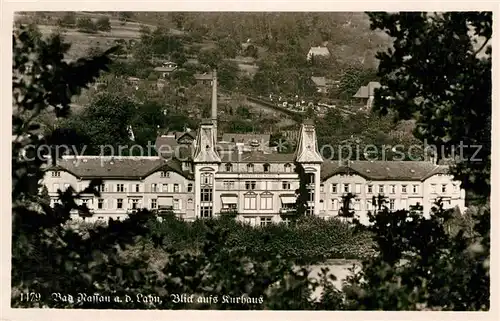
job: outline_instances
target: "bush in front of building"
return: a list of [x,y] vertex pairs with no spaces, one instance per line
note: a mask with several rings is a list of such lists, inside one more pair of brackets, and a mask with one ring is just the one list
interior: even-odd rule
[[[363,259],[373,253],[371,237],[368,232],[355,229],[351,224],[335,219],[326,220],[316,217],[304,217],[292,225],[288,226],[282,223],[263,226],[252,226],[235,220],[223,219],[212,219],[209,223],[228,230],[227,236],[222,245],[225,250],[229,251],[241,249],[251,256],[257,257],[264,254],[274,256],[278,256],[296,261],[301,264],[314,264],[330,259]],[[160,221],[152,221],[150,240],[158,246],[191,252],[200,252],[208,231],[205,220],[197,220],[193,222],[184,222],[173,218]]]

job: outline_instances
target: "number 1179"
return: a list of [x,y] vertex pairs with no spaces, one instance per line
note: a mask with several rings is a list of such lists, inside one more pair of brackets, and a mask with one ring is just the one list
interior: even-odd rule
[[28,293],[22,293],[20,294],[20,298],[21,302],[35,302],[40,301],[41,297],[41,294],[39,293],[34,292],[30,292]]

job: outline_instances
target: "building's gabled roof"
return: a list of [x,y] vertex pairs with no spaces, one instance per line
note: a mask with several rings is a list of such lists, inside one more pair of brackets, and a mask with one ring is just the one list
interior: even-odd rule
[[273,153],[264,153],[259,151],[245,152],[240,153],[236,152],[225,151],[221,153],[221,161],[225,163],[293,163],[295,158],[295,154]]
[[184,137],[194,139],[193,133],[189,132],[171,132],[166,135],[158,136],[155,142],[155,148],[158,154],[162,157],[168,159],[173,158],[177,158],[181,160],[186,160],[191,159],[192,155],[192,146],[184,144],[179,144],[179,140]]
[[213,78],[212,74],[210,71],[209,73],[197,74],[194,75],[194,78],[197,80],[212,80]]
[[325,87],[326,85],[326,78],[324,77],[319,77],[311,76],[311,79],[315,85],[321,87]]
[[235,143],[242,143],[246,145],[249,145],[252,141],[256,141],[260,144],[263,145],[268,146],[270,141],[270,135],[268,134],[252,134],[230,133],[224,133],[222,137],[222,141],[224,142]]
[[163,66],[159,67],[155,67],[154,70],[158,72],[172,72],[178,68],[176,67],[168,67]]
[[330,53],[327,47],[317,46],[319,47],[311,47],[309,51],[309,55],[322,56],[329,56],[330,54]]
[[155,171],[163,170],[176,172],[187,178],[190,178],[188,173],[182,171],[179,161],[175,160],[166,160],[158,157],[126,156],[65,156],[61,159],[57,160],[55,165],[48,167],[47,170],[63,170],[68,172],[80,179],[91,179],[95,178],[108,179],[142,179],[148,176]]
[[340,161],[326,161],[322,164],[321,175],[321,179],[326,180],[332,176],[349,173],[356,174],[363,177],[368,180],[383,180],[406,181],[422,181],[435,174],[448,174],[448,166],[442,165],[436,165],[427,161],[351,161],[347,164]]
[[369,82],[367,86],[361,86],[353,97],[356,98],[367,98],[372,97],[374,96],[374,92],[376,88],[380,88],[381,86],[382,85],[378,82]]

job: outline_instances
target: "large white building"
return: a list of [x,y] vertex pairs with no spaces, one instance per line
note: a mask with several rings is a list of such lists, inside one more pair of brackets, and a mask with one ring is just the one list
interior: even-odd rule
[[367,212],[373,208],[372,197],[382,194],[387,198],[387,205],[391,210],[406,209],[413,205],[421,204],[426,215],[429,211],[436,198],[443,198],[445,207],[458,207],[462,212],[465,208],[465,193],[448,172],[448,167],[427,161],[354,161],[344,162],[325,160],[318,151],[315,128],[313,122],[307,121],[301,125],[297,150],[293,153],[285,154],[271,151],[263,135],[223,135],[226,141],[217,141],[217,124],[216,77],[214,72],[212,108],[212,119],[201,122],[197,133],[172,133],[158,137],[156,146],[159,156],[149,157],[67,156],[48,168],[44,180],[53,203],[58,201],[57,191],[72,186],[77,190],[83,190],[94,177],[104,179],[100,197],[89,194],[81,199],[94,214],[89,220],[123,219],[135,209],[144,208],[155,210],[171,209],[184,220],[213,217],[230,213],[237,213],[237,218],[250,223],[263,225],[287,220],[287,214],[293,212],[300,180],[295,170],[296,163],[301,163],[308,177],[308,213],[327,218],[338,216],[342,198],[347,193],[355,194],[351,208],[361,221],[368,223]]

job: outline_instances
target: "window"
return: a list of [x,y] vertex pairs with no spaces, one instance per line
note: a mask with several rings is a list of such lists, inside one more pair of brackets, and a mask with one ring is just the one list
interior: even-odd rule
[[140,184],[136,184],[135,187],[135,192],[140,192]]
[[391,194],[395,194],[396,192],[396,186],[394,185],[390,185],[390,192]]
[[56,192],[59,190],[59,184],[53,184],[53,191]]
[[306,213],[309,215],[313,215],[314,213],[314,205],[308,205],[306,209]]
[[117,209],[122,209],[123,207],[123,199],[117,199]]
[[225,181],[224,184],[225,182],[225,186],[227,190],[233,190],[235,186],[235,182],[233,181]]
[[153,183],[152,185],[151,183],[151,192],[158,192],[158,188],[157,184]]
[[417,194],[418,192],[418,185],[413,185],[413,188],[412,189],[414,194]]
[[151,199],[151,209],[156,209],[157,207],[157,199]]
[[313,173],[308,173],[307,175],[307,179],[308,185],[313,185],[315,182],[315,177]]
[[187,192],[192,192],[193,190],[193,185],[194,184],[190,183],[187,185]]
[[372,199],[366,199],[366,209],[369,211],[373,210],[373,208]]
[[436,184],[431,184],[431,193],[436,193]]
[[257,209],[256,202],[256,195],[245,195],[244,200],[244,209],[249,210],[255,210]]
[[361,192],[361,184],[356,184],[356,191],[355,189],[356,194],[360,194]]
[[460,188],[459,184],[458,183],[454,183],[453,185],[454,191],[455,193],[459,192]]
[[367,185],[367,193],[369,194],[373,193],[373,185]]
[[132,209],[138,209],[138,207],[139,199],[132,199]]
[[190,209],[194,208],[193,207],[193,201],[192,199],[188,199],[187,202],[187,207]]
[[254,165],[252,164],[247,164],[247,172],[253,172],[254,170]]
[[310,202],[314,202],[314,189],[309,189],[308,192],[308,201]]
[[174,184],[174,188],[173,186],[174,190],[173,189],[174,193],[179,193],[180,191],[179,184]]
[[338,208],[338,200],[336,199],[331,199],[331,209],[333,210],[337,210]]
[[64,185],[64,189],[67,190],[70,186],[70,184],[69,183],[65,183]]
[[98,219],[99,220],[104,220],[104,217],[103,216],[99,216]]
[[212,188],[202,188],[201,191],[201,201],[204,202],[212,202],[213,198],[212,195]]
[[394,210],[395,208],[395,199],[390,199],[389,202],[389,208],[390,210]]
[[403,209],[407,209],[407,200],[405,199],[401,199],[400,202],[400,208]]
[[264,164],[263,166],[264,172],[269,172],[270,170],[270,165],[268,164]]
[[89,203],[89,199],[82,199],[82,205],[84,205],[88,208]]
[[407,185],[402,185],[402,193],[407,193]]
[[207,173],[203,174],[201,174],[201,181],[203,185],[212,185],[213,181],[213,174]]
[[98,209],[103,209],[103,206],[104,200],[100,198],[99,200],[98,198]]
[[169,184],[164,183],[163,185],[162,183],[162,192],[165,193],[169,192],[168,187],[169,189]]
[[354,209],[355,211],[359,211],[361,209],[360,204],[360,199],[355,199],[354,202]]
[[442,184],[441,188],[441,192],[444,193],[448,192],[447,191],[447,185],[446,184]]
[[284,165],[285,171],[286,172],[288,173],[291,172],[291,165],[290,164],[286,164]]
[[350,184],[343,184],[343,189],[344,193],[349,193],[350,189]]
[[332,189],[332,193],[337,193],[338,191],[337,192],[338,184],[335,183],[331,185]]
[[320,192],[323,193],[324,191],[324,184],[320,184]]
[[268,195],[264,195],[266,196],[261,196],[261,201],[260,203],[261,207],[259,207],[263,210],[272,210],[273,208],[273,200],[272,196]]
[[266,226],[272,224],[272,218],[270,217],[260,217],[260,225],[261,227]]
[[103,192],[107,191],[106,186],[105,184],[101,184],[99,187],[99,192]]
[[289,190],[291,189],[291,185],[290,182],[286,181],[285,181],[283,182],[282,183],[282,189],[285,190]]
[[254,190],[256,186],[256,181],[247,181],[246,180],[245,185],[246,190]]
[[288,226],[291,222],[291,219],[289,217],[285,217],[281,219],[284,224]]
[[124,184],[117,184],[117,192],[124,192],[125,188],[124,190]]
[[164,171],[163,170],[160,174],[160,177],[163,178],[169,178],[170,176],[170,172]]
[[180,209],[179,204],[179,199],[174,199],[173,202],[173,208],[174,210],[178,210]]
[[225,163],[225,168],[226,172],[232,172],[233,168],[232,164],[231,163],[227,163],[226,165]]
[[60,177],[60,171],[52,171],[52,177]]
[[200,209],[200,217],[205,218],[211,218],[212,216],[212,206],[201,206]]
[[379,194],[384,194],[384,185],[379,185]]

